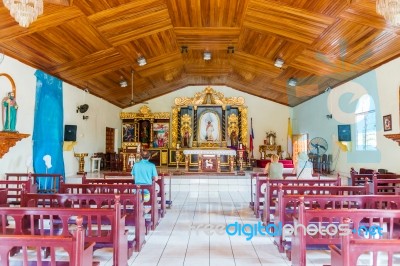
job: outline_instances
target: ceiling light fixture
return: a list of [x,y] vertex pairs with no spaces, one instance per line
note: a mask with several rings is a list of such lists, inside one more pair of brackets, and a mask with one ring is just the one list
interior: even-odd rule
[[121,78],[119,82],[120,87],[124,88],[128,86],[128,84],[126,80],[121,76]]
[[142,56],[140,56],[139,58],[138,56],[137,62],[139,66],[143,66],[147,64],[147,63],[146,59]]
[[297,84],[297,80],[294,78],[290,78],[288,81],[288,85],[292,87],[295,87]]
[[4,6],[10,11],[10,15],[18,22],[21,27],[27,28],[33,21],[37,20],[38,16],[43,14],[43,0],[3,0]]
[[383,16],[388,23],[394,26],[400,26],[400,0],[377,0],[376,3],[376,7],[377,13]]
[[203,59],[207,61],[210,60],[211,60],[212,56],[212,53],[208,51],[205,51],[203,55]]
[[278,68],[282,68],[284,63],[284,60],[280,58],[277,58],[275,61],[274,66]]

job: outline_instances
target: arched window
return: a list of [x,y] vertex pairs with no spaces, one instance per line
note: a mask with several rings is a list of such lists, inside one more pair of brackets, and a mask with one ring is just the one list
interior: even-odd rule
[[376,150],[377,143],[376,138],[376,117],[375,106],[374,101],[370,95],[364,95],[359,99],[355,113],[356,125],[356,150],[362,151],[365,150]]

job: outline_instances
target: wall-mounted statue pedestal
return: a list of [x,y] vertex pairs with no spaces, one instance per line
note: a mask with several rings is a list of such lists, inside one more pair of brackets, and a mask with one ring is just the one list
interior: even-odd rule
[[2,158],[4,154],[6,154],[9,150],[11,147],[15,146],[17,142],[24,138],[26,138],[30,136],[30,134],[23,134],[16,132],[5,131],[1,131],[0,134],[0,158]]

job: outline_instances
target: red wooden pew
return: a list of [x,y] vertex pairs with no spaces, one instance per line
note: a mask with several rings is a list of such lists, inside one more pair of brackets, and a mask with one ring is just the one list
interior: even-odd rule
[[[254,212],[257,218],[261,217],[260,216],[260,206],[266,203],[261,201],[265,199],[265,191],[262,191],[262,185],[269,186],[273,188],[277,188],[279,184],[286,185],[295,185],[300,186],[304,185],[311,186],[340,186],[341,183],[339,175],[337,178],[333,179],[286,179],[282,180],[272,179],[267,178],[266,176],[256,175],[256,187],[254,203]],[[273,199],[271,193],[270,199],[269,206],[274,206]],[[276,193],[274,196],[276,197]]]
[[[327,245],[337,245],[341,244],[340,236],[343,232],[342,230],[338,230],[333,235],[317,233],[316,235],[307,234],[303,226],[308,227],[310,224],[327,226],[331,224],[335,225],[344,224],[346,219],[350,219],[352,221],[350,229],[356,229],[356,231],[364,226],[366,228],[370,228],[377,225],[383,228],[387,228],[387,231],[379,238],[386,239],[398,239],[400,235],[400,232],[394,230],[398,225],[398,221],[400,218],[400,210],[362,209],[343,209],[321,210],[306,210],[304,202],[300,202],[299,207],[299,214],[298,219],[295,219],[294,225],[304,225],[299,227],[296,234],[292,235],[291,246],[291,257],[293,266],[306,266],[306,253],[307,247],[311,247],[319,249],[323,249]],[[362,238],[371,237],[371,235],[366,235],[358,236],[357,234],[353,234],[353,238]]]
[[[145,189],[149,190],[150,194],[156,195],[155,190],[155,183],[154,180],[152,185],[145,185],[123,184],[66,184],[62,182],[60,184],[60,193],[65,194],[134,194],[139,189]],[[151,230],[155,230],[160,220],[159,218],[158,211],[151,211],[151,225],[150,223]],[[158,202],[156,197],[150,197],[149,205],[151,206],[151,210],[159,210]]]
[[[293,224],[293,218],[297,217],[299,212],[299,205],[302,199],[307,209],[400,209],[400,197],[391,195],[329,195],[330,196],[322,195],[285,195],[283,190],[278,191],[278,201],[277,199],[274,220],[275,226],[289,224]],[[275,244],[277,244],[279,251],[283,253],[284,249],[285,241],[281,235],[275,236]]]
[[6,174],[6,180],[0,180],[0,189],[5,189],[7,192],[6,196],[7,198],[7,204],[10,205],[20,205],[21,195],[24,191],[30,192],[33,193],[37,192],[37,186],[34,182],[34,180],[32,176],[24,176],[24,178],[11,178],[9,175],[11,174]]
[[[28,193],[23,195],[21,205],[25,207],[59,208],[114,208],[115,202],[115,194],[38,194]],[[145,222],[143,212],[143,205],[139,194],[121,194],[118,195],[121,208],[121,216],[125,217],[125,226],[135,226],[135,239],[132,241],[128,241],[128,258],[132,255],[134,251],[139,252],[144,244],[145,242]],[[100,247],[95,246],[95,249]]]
[[354,239],[351,235],[346,235],[341,237],[341,244],[340,248],[335,245],[330,245],[329,247],[331,251],[331,266],[339,266],[358,265],[357,261],[362,254],[366,252],[372,253],[373,257],[372,262],[367,265],[378,266],[378,255],[382,260],[384,256],[388,260],[386,265],[391,266],[396,265],[394,261],[394,255],[400,256],[400,239],[362,239],[358,238]]
[[56,193],[58,190],[58,186],[62,179],[63,181],[63,176],[60,174],[56,174],[34,173],[6,173],[6,180],[21,181],[25,181],[31,178],[32,178],[33,182],[33,184],[36,184],[37,189],[38,193]]
[[[125,229],[125,216],[121,217],[121,208],[119,196],[115,196],[115,204],[113,209],[109,208],[48,208],[26,207],[14,208],[4,207],[0,208],[0,234],[5,235],[29,235],[70,236],[71,224],[75,222],[77,216],[82,216],[86,230],[85,242],[96,242],[96,245],[105,245],[113,247],[113,265],[127,265],[128,245],[127,232]],[[7,220],[12,221],[8,226]]]
[[[85,174],[82,179],[82,184],[96,184],[94,183],[101,184],[130,184],[134,183],[134,181],[131,174],[126,172],[107,172],[103,174],[103,178],[88,178]],[[164,182],[165,178],[165,173],[160,173],[159,178],[156,182],[156,186],[158,186],[158,189],[156,188],[158,200],[160,203],[161,208],[159,210],[159,216],[164,217],[166,213],[166,209],[165,186]]]
[[400,187],[400,175],[390,174],[385,174],[385,175],[374,173],[372,177],[373,193],[373,194],[378,195],[395,195],[396,193],[395,191],[396,187]]
[[[40,265],[46,262],[50,265],[67,265],[72,266],[93,265],[93,242],[85,242],[85,231],[82,224],[83,220],[81,216],[76,219],[76,229],[71,235],[0,235],[0,264],[6,266],[11,265],[30,265],[33,263]],[[10,262],[10,254],[15,247],[22,247],[22,259],[19,261],[14,259]],[[68,260],[58,261],[56,252],[56,248],[63,248],[68,254]],[[50,260],[44,257],[42,251],[43,248],[50,248]],[[32,256],[32,252],[36,252],[34,256]]]
[[[275,202],[274,224],[276,226],[288,224],[293,224],[293,218],[298,216],[300,200],[301,198],[308,209],[321,209],[364,208],[372,206],[372,203],[367,205],[364,198],[361,198],[367,193],[367,186],[363,187],[359,186],[323,187],[319,188],[303,186],[279,186],[277,194],[278,196]],[[275,237],[275,244],[278,246],[279,252],[284,252],[285,241],[281,234]],[[383,209],[386,202],[381,199],[380,203],[376,198],[375,206]],[[400,199],[395,199],[392,197],[386,200],[394,199],[400,209]],[[268,224],[269,220],[264,216],[264,224]],[[393,201],[389,204],[395,204]]]

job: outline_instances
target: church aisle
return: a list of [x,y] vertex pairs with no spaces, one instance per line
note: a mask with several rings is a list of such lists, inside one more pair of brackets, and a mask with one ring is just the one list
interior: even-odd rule
[[[267,265],[286,266],[290,265],[284,254],[279,253],[271,238],[264,236],[255,236],[248,242],[245,236],[229,236],[225,231],[225,226],[232,223],[247,224],[255,225],[257,221],[248,205],[250,194],[250,181],[246,179],[191,179],[189,180],[173,180],[172,192],[173,204],[155,231],[150,234],[144,247],[140,253],[136,253],[129,261],[129,265],[147,265],[151,266],[162,265],[199,265],[203,266],[212,265],[234,266],[247,265]],[[308,265],[322,265],[309,261]],[[325,258],[329,260],[329,254],[325,254]],[[321,254],[316,254],[317,260]],[[106,263],[101,265],[111,265]]]

